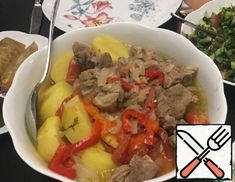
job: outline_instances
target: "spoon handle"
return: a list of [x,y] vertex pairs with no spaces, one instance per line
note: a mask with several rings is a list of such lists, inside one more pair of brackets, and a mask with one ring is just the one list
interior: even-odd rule
[[51,19],[50,27],[49,32],[48,44],[47,55],[45,66],[44,70],[43,75],[39,83],[39,86],[42,82],[43,83],[47,76],[49,71],[50,65],[50,63],[52,51],[51,52],[52,46],[53,37],[54,27],[55,21],[57,12],[59,5],[60,0],[55,0],[55,1],[52,12]]

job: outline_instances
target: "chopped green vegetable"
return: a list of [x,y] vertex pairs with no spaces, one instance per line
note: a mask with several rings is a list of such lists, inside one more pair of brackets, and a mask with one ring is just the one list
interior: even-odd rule
[[232,61],[231,64],[231,69],[235,70],[235,61]]
[[207,12],[205,14],[201,21],[200,20],[199,26],[213,31],[217,33],[217,36],[206,33],[201,31],[197,29],[191,34],[186,36],[195,44],[195,46],[213,59],[216,64],[221,71],[226,72],[224,79],[235,82],[235,6],[231,6],[229,7],[223,7],[218,14],[213,13],[209,16]]

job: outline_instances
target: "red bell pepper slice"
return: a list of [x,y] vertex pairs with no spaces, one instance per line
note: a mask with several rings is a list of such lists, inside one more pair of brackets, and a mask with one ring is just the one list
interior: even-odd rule
[[146,139],[146,134],[144,133],[141,133],[134,135],[131,137],[128,149],[128,156],[129,154],[131,158],[134,154],[137,154],[142,156],[146,154],[147,154],[148,150],[148,146],[144,143],[145,137]]
[[[69,152],[70,154],[71,146],[65,145],[66,144],[61,144],[57,149],[57,150],[53,157],[49,163],[48,166],[48,168],[57,173],[67,177],[71,179],[74,179],[76,176],[76,172],[73,166],[74,165],[71,165],[69,166],[65,164],[66,162],[66,160],[64,160],[64,155],[68,155]],[[71,163],[73,164],[73,162]]]
[[104,136],[108,133],[108,131],[111,126],[111,124],[99,111],[92,103],[88,101],[84,101],[83,103],[84,103],[85,108],[88,113],[94,120],[100,122],[102,126],[102,130],[101,135]]
[[112,76],[114,77],[108,77],[107,80],[108,83],[115,83],[113,82],[119,81],[122,87],[125,91],[130,91],[131,90],[133,86],[126,81],[122,78],[117,76]]
[[132,133],[132,126],[130,120],[130,118],[136,118],[138,122],[139,123],[144,126],[145,126],[146,132],[146,138],[144,141],[145,144],[152,145],[153,143],[154,134],[158,131],[159,127],[159,123],[156,121],[151,121],[148,114],[146,113],[142,113],[133,109],[128,109],[124,111],[121,116],[122,126],[125,133]]
[[145,144],[149,145],[153,145],[154,135],[159,129],[159,123],[158,121],[152,122],[154,121],[149,121],[146,126],[146,136],[144,142]]
[[169,142],[169,138],[167,133],[163,128],[159,128],[158,132],[157,133],[161,140],[163,145],[164,156],[167,160],[172,161],[176,158],[175,157],[173,149],[170,143]]
[[115,163],[119,164],[123,164],[124,163],[127,157],[129,142],[130,144],[130,137],[131,139],[130,135],[124,135],[123,139],[122,140],[119,144],[117,148],[114,151],[112,155],[112,159]]
[[121,116],[122,126],[125,133],[132,133],[132,126],[130,120],[130,118],[135,118],[139,121],[138,122],[145,126],[148,121],[148,117],[147,119],[146,116],[142,113],[133,109],[128,109],[124,111]]
[[191,124],[197,124],[198,123],[198,119],[197,115],[191,112],[189,112],[186,114],[186,118],[185,118],[188,123]]
[[72,85],[76,79],[77,79],[79,74],[80,74],[80,70],[79,65],[75,59],[73,57],[72,60],[71,60],[69,65],[68,70],[66,77],[66,82],[67,82]]
[[164,83],[165,77],[163,72],[159,70],[155,69],[148,69],[148,71],[147,69],[145,73],[146,77],[148,77],[150,80],[157,79],[158,84],[161,85]]
[[101,139],[101,136],[102,124],[98,121],[96,119],[93,127],[92,135],[89,137],[80,141],[80,142],[73,144],[73,153],[77,153],[94,145]]
[[48,167],[55,172],[62,175],[67,177],[73,179],[76,177],[76,173],[74,168],[72,164],[73,164],[73,162],[71,158],[74,153],[77,153],[94,145],[100,140],[101,136],[101,123],[98,122],[100,121],[95,120],[91,136],[78,142],[74,144],[70,145],[61,144],[58,148],[51,161],[49,162]]

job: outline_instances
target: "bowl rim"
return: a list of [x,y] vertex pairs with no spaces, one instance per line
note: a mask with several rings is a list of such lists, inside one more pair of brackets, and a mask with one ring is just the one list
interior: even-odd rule
[[[12,86],[8,92],[4,100],[3,107],[3,114],[4,120],[11,136],[15,150],[25,163],[27,163],[30,167],[44,175],[55,178],[55,179],[68,182],[74,182],[74,180],[71,180],[65,177],[55,173],[49,169],[45,170],[45,169],[38,168],[31,160],[24,156],[20,149],[20,147],[21,143],[17,142],[17,137],[11,127],[10,121],[6,118],[8,118],[7,110],[8,100],[14,92],[14,88],[17,84],[16,85],[16,80],[18,80],[18,75],[20,74],[21,70],[25,66],[21,66],[18,70],[17,72],[14,80]],[[180,36],[183,42],[184,41],[189,46],[191,46],[198,55],[200,54],[204,56],[209,57],[203,53],[194,46],[188,39],[181,35],[175,32],[166,29],[150,27],[143,25],[136,24],[136,23],[121,22],[119,23],[114,23],[100,26],[96,27],[83,28],[76,30],[71,31],[61,35],[53,41],[58,42],[62,39],[63,41],[64,37],[66,37],[75,33],[76,32],[79,34],[78,32],[82,31],[86,31],[90,29],[96,30],[97,29],[105,29],[109,27],[115,26],[120,27],[125,26],[129,27],[130,26],[134,28],[134,27],[161,33],[162,32],[167,32],[171,34],[175,34],[175,36]],[[224,123],[226,119],[227,111],[227,103],[224,92],[224,84],[219,84],[220,88],[219,88],[221,96],[220,96],[224,105],[223,121],[220,123]],[[147,181],[149,182],[158,181],[162,181],[170,179],[176,176],[176,170],[173,170],[163,175],[153,179]],[[35,62],[33,58],[36,57],[44,52],[46,52],[47,47],[44,47],[44,48],[31,55],[22,65],[28,64],[32,62]],[[212,65],[214,65],[216,69],[218,69],[214,64],[215,63],[208,63]],[[217,75],[220,76],[222,78],[220,74]]]
[[[197,24],[199,20],[200,21],[207,11],[212,12],[213,12],[214,8],[217,8],[219,6],[220,8],[225,7],[229,4],[227,3],[232,3],[229,5],[235,5],[235,1],[233,0],[211,0],[213,1],[209,1],[201,6],[201,7],[190,13],[185,17],[185,20],[192,21],[190,22],[195,23]],[[223,82],[226,84],[233,86],[235,86],[235,82],[230,81],[223,79]],[[182,25],[180,29],[180,32],[183,36],[184,34],[185,26],[187,30],[187,25],[183,24]],[[194,21],[194,19],[195,17],[197,22]],[[203,15],[202,17],[200,16]],[[191,32],[192,34],[192,31]]]

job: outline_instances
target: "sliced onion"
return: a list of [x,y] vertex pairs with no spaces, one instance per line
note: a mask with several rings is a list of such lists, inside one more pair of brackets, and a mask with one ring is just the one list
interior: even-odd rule
[[77,156],[78,157],[74,157],[76,166],[76,171],[77,177],[76,181],[81,182],[85,182],[90,181],[95,182],[99,182],[99,178],[96,172],[90,169],[89,169],[83,164],[82,163],[79,157]]
[[147,97],[147,95],[149,92],[150,88],[149,87],[145,87],[144,89],[139,90],[138,97],[137,95],[138,99],[137,97],[139,103],[141,103],[145,101]]
[[137,120],[133,120],[131,121],[132,127],[132,134],[137,134],[138,132],[138,121]]
[[76,88],[80,85],[79,80],[80,79],[76,79],[73,84],[73,88]]
[[151,119],[149,120],[156,121],[157,117],[154,110],[151,110],[150,113],[149,117]]
[[109,132],[112,134],[116,134],[120,131],[122,127],[122,123],[120,119],[116,119],[116,125],[113,127],[109,129]]
[[145,75],[145,71],[144,62],[142,60],[138,59],[136,59],[136,61],[135,59],[131,65],[130,70],[130,76],[135,82],[140,83],[140,77],[141,75]]
[[97,79],[97,85],[98,87],[103,86],[106,84],[106,81],[109,76],[111,76],[112,69],[108,68],[102,68],[100,73]]

